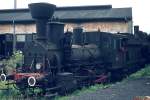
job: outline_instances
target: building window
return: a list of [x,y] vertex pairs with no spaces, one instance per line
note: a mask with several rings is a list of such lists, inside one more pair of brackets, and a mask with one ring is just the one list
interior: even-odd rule
[[17,35],[17,41],[20,42],[25,42],[25,35]]

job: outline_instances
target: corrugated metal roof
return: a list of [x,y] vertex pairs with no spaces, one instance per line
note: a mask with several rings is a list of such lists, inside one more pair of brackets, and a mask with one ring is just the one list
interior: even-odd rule
[[[98,19],[96,20],[108,19],[119,19],[128,20],[132,20],[132,8],[112,8],[111,5],[108,5],[104,6],[89,6],[67,7],[58,7],[55,12],[54,14],[54,18],[55,17],[61,20],[61,21],[65,21],[70,20],[68,21],[75,20],[93,20]],[[30,12],[29,14],[29,9],[18,9],[16,10],[10,9],[6,10],[0,10],[0,22],[12,22],[14,19],[17,22],[33,22],[34,20],[32,18]]]
[[108,9],[96,10],[98,9],[94,10],[96,9],[92,10],[78,10],[68,11],[70,10],[66,11],[61,10],[63,11],[56,11],[54,15],[55,16],[59,18],[68,19],[87,19],[85,18],[89,19],[94,18],[92,19],[97,18],[132,18],[132,12],[131,8],[111,8],[113,9]]

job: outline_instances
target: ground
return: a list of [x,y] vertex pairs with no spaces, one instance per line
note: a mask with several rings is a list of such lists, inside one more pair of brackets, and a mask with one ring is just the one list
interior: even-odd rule
[[94,92],[90,93],[83,93],[82,95],[78,96],[74,96],[70,97],[70,99],[68,100],[132,100],[137,96],[150,96],[150,76],[149,78],[147,77],[148,78],[144,77],[146,78],[141,78],[123,81],[114,85],[111,86],[111,87],[103,89],[100,89]]

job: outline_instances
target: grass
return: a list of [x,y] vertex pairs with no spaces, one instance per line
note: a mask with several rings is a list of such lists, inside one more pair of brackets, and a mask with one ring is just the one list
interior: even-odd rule
[[133,79],[145,77],[150,77],[150,65],[147,65],[147,66],[139,71],[137,71],[137,72],[130,75],[127,79]]
[[84,87],[80,90],[76,90],[76,91],[69,95],[61,97],[62,96],[58,96],[53,100],[68,100],[73,97],[82,95],[82,94],[86,93],[90,93],[96,91],[100,89],[107,88],[111,86],[110,84],[105,85],[103,84],[98,84],[88,87]]

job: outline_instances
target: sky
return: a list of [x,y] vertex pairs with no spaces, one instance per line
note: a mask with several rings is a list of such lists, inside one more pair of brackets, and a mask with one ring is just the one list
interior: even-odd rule
[[[112,5],[113,8],[131,7],[132,7],[133,17],[133,23],[134,25],[138,25],[140,26],[140,30],[150,33],[150,10],[149,12],[150,8],[150,1],[148,0],[17,0],[17,8],[27,8],[29,3],[44,2],[46,2],[54,4],[59,7],[66,6],[73,6],[90,5],[105,5],[109,4]],[[3,2],[0,2],[0,9],[13,9],[14,7],[14,0],[3,0]]]

